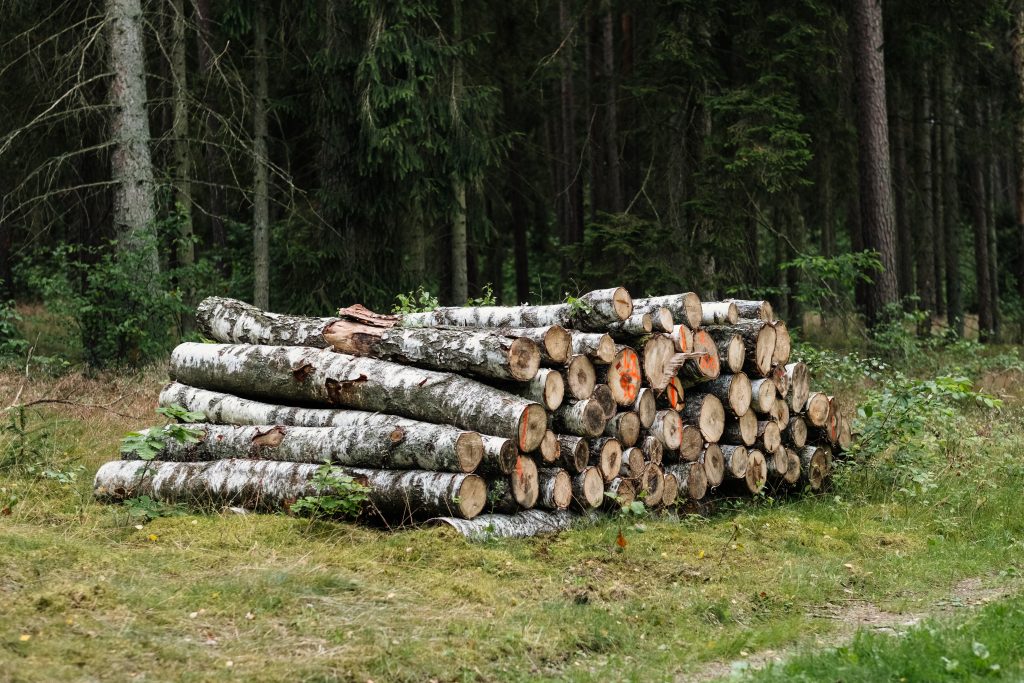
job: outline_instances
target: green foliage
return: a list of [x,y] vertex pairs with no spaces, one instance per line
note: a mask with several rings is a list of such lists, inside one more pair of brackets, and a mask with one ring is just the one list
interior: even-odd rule
[[153,460],[165,446],[169,439],[186,444],[198,442],[202,435],[200,431],[186,427],[178,422],[196,422],[205,419],[205,414],[196,412],[191,412],[178,405],[167,407],[156,408],[157,413],[171,420],[175,420],[160,427],[152,428],[139,432],[130,432],[121,441],[120,452],[141,460],[148,461]]
[[466,304],[468,306],[494,306],[498,303],[495,298],[492,285],[490,283],[483,285],[482,292],[482,296],[469,299]]
[[794,296],[801,303],[830,317],[844,317],[855,311],[854,292],[858,283],[872,283],[874,275],[882,270],[882,264],[877,251],[863,251],[840,254],[832,257],[813,255],[803,255],[780,265],[784,269],[791,269],[799,272],[798,289]]
[[171,504],[156,500],[147,495],[124,499],[121,509],[125,516],[125,525],[136,523],[143,524],[158,518],[180,516],[187,513],[185,506],[178,504]]
[[392,312],[398,314],[425,312],[429,312],[435,310],[439,305],[439,299],[421,286],[416,290],[405,294],[401,293],[396,295],[396,302],[392,308]]
[[11,357],[22,358],[28,350],[29,342],[23,337],[17,325],[22,319],[15,306],[14,300],[0,303],[0,358]]
[[325,464],[316,471],[312,481],[316,491],[315,495],[302,497],[290,505],[289,511],[293,514],[314,519],[355,519],[362,513],[370,489],[357,481],[340,468]]

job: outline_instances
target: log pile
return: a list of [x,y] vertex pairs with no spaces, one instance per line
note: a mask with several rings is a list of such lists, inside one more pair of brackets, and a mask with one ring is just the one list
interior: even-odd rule
[[767,302],[737,300],[702,302],[694,292],[635,300],[621,287],[587,293],[569,305],[440,308],[428,313],[383,316],[358,305],[341,309],[336,317],[316,318],[269,313],[237,300],[210,296],[197,307],[198,330],[215,343],[182,343],[171,353],[170,382],[159,395],[161,407],[179,406],[199,417],[188,440],[166,439],[153,460],[140,463],[131,452],[102,466],[95,477],[96,497],[113,502],[140,495],[197,506],[287,510],[297,499],[333,493],[318,474],[325,465],[365,487],[365,517],[396,525],[420,520],[449,525],[468,535],[520,536],[567,527],[575,520],[641,500],[648,509],[678,510],[713,495],[758,495],[764,490],[819,491],[828,480],[835,455],[850,447],[850,424],[833,397],[811,390],[807,366],[791,358],[790,334]]

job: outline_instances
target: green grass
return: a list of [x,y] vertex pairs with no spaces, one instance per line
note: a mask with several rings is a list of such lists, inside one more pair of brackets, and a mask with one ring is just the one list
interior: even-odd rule
[[[0,517],[0,680],[41,681],[88,679],[382,681],[674,680],[712,661],[742,659],[742,653],[827,642],[836,622],[815,615],[825,605],[863,599],[889,611],[925,611],[961,578],[981,576],[997,583],[1018,573],[1024,532],[1024,404],[1011,396],[1001,414],[965,407],[962,417],[928,431],[913,458],[889,449],[868,466],[842,471],[828,494],[788,500],[766,500],[710,517],[659,517],[624,524],[628,546],[620,553],[614,542],[620,527],[614,519],[552,538],[470,543],[446,529],[386,531],[347,524],[314,523],[279,515],[174,515],[136,527],[123,508],[93,504],[90,478],[99,464],[115,456],[117,443],[125,431],[156,422],[151,410],[162,380],[159,370],[135,376],[70,377],[26,383],[20,401],[37,399],[59,382],[81,403],[113,409],[47,405],[26,413],[35,432],[15,465],[10,432],[0,437],[0,502],[18,496],[9,516]],[[23,379],[0,374],[0,399],[9,404]],[[850,385],[849,401],[864,388]],[[923,471],[927,486],[912,484]]]
[[1021,680],[1024,675],[1024,640],[1019,636],[1024,630],[1024,599],[1017,597],[987,606],[976,613],[957,619],[931,620],[896,637],[882,633],[860,632],[850,644],[823,652],[803,654],[743,679],[766,683],[777,681],[842,681],[846,683],[865,683],[926,681],[935,683],[984,679]]

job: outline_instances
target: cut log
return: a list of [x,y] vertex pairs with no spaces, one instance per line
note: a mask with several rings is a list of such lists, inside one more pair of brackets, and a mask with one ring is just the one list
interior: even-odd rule
[[776,389],[779,398],[785,399],[789,392],[789,378],[785,371],[785,367],[781,365],[777,365],[772,368],[770,378]]
[[776,333],[776,340],[772,358],[773,365],[779,365],[784,366],[789,363],[792,347],[792,342],[788,327],[784,321],[779,320],[772,323]]
[[639,438],[640,428],[640,423],[638,415],[631,411],[625,411],[619,413],[606,423],[604,430],[604,435],[613,437],[620,441],[624,448],[628,448],[634,446]]
[[552,534],[567,530],[580,521],[580,516],[567,511],[552,511],[533,509],[521,511],[513,515],[491,514],[480,515],[471,520],[449,517],[438,517],[427,520],[429,524],[436,526],[450,526],[469,540],[482,541],[500,538],[527,538],[539,535]]
[[550,368],[541,368],[533,379],[527,382],[518,384],[510,384],[503,387],[509,392],[543,405],[549,411],[557,410],[563,402],[565,390],[564,380],[559,370]]
[[540,462],[544,465],[553,465],[557,463],[560,457],[560,445],[556,434],[552,431],[548,429],[537,452],[540,457]]
[[723,452],[717,444],[712,443],[707,445],[697,461],[703,465],[708,486],[712,488],[716,488],[722,484],[725,476],[725,464]]
[[578,474],[586,468],[589,461],[589,447],[585,437],[566,435],[558,435],[559,451],[558,465],[573,474]]
[[632,301],[626,289],[619,287],[588,292],[571,303],[548,305],[505,307],[449,307],[439,308],[431,312],[406,314],[399,317],[396,322],[403,328],[448,326],[489,328],[562,326],[566,328],[587,331],[600,331],[606,328],[609,324],[627,319],[633,311]]
[[803,448],[806,444],[808,432],[806,421],[801,416],[795,416],[790,418],[789,423],[783,433],[783,439],[785,443],[796,448]]
[[632,405],[636,399],[641,386],[641,375],[639,358],[636,352],[632,348],[625,346],[618,346],[615,351],[611,364],[596,367],[596,377],[598,383],[607,385],[610,389],[612,398],[617,405],[624,406]]
[[538,468],[538,484],[539,492],[537,502],[537,507],[552,510],[564,510],[568,508],[572,499],[572,480],[570,474],[563,468]]
[[767,301],[730,299],[730,301],[736,305],[740,319],[752,319],[767,322],[771,322],[775,320],[774,312],[771,304]]
[[638,337],[649,334],[653,331],[653,318],[651,313],[646,313],[634,312],[630,317],[623,321],[610,324],[608,327],[608,334],[617,341],[630,342]]
[[687,423],[697,425],[703,437],[706,442],[718,442],[723,433],[725,422],[725,412],[721,401],[715,396],[711,394],[691,394],[686,397],[684,408],[681,412],[681,416]]
[[658,465],[662,465],[664,453],[664,446],[660,440],[652,436],[645,436],[640,443],[640,447],[647,461]]
[[745,351],[744,371],[763,378],[769,376],[772,368],[772,359],[774,352],[776,340],[776,330],[770,325],[761,321],[741,320],[739,324],[726,326],[711,326],[704,328],[710,336],[719,343],[735,334],[740,334],[744,341]]
[[681,411],[684,406],[685,391],[682,383],[678,377],[673,377],[664,391],[658,395],[656,402],[656,408],[670,409],[677,412]]
[[668,333],[672,332],[674,325],[674,317],[669,309],[665,307],[660,307],[651,311],[653,332]]
[[587,399],[592,396],[596,382],[596,372],[593,363],[584,355],[576,355],[571,357],[566,367],[562,372],[565,387],[570,397],[577,400]]
[[589,437],[599,436],[603,431],[606,420],[604,411],[599,401],[592,399],[577,401],[571,401],[562,405],[558,410],[552,413],[552,421],[554,429],[557,433]]
[[810,390],[810,375],[807,365],[801,362],[797,362],[785,366],[787,376],[789,380],[790,390],[789,398],[791,408],[793,412],[799,412],[803,410],[806,405]]
[[297,403],[314,403],[355,408],[370,411],[385,411],[428,422],[452,424],[461,428],[516,439],[520,449],[527,453],[538,448],[546,430],[547,416],[543,406],[457,375],[415,368],[370,358],[356,357],[325,350],[302,347],[249,346],[185,343],[174,349],[170,362],[171,379],[197,387],[260,398],[265,397]]
[[757,495],[762,491],[767,481],[768,471],[766,460],[764,454],[759,450],[753,450],[748,452],[748,469],[747,474],[744,480],[747,490],[753,495]]
[[607,385],[601,384],[596,384],[591,398],[596,401],[601,408],[605,420],[611,419],[617,412],[617,405],[612,395],[611,389]]
[[681,443],[681,437],[683,424],[679,414],[674,411],[663,410],[657,412],[655,419],[648,431],[653,436],[661,442],[665,449],[670,451],[678,449]]
[[772,413],[773,418],[779,426],[780,430],[785,429],[788,425],[790,417],[789,406],[787,402],[780,398],[776,398],[775,407]]
[[574,331],[570,334],[572,339],[571,346],[573,355],[585,355],[595,364],[606,364],[611,363],[615,356],[615,343],[611,336],[605,333],[587,333]]
[[827,457],[824,449],[816,446],[807,446],[798,451],[801,467],[800,480],[813,491],[820,490],[828,473]]
[[823,428],[827,426],[829,418],[831,414],[831,405],[828,398],[825,394],[818,392],[813,392],[809,394],[804,410],[806,419],[811,426]]
[[757,421],[755,445],[764,453],[773,453],[781,444],[781,431],[777,423],[772,420]]
[[735,479],[741,479],[745,478],[748,468],[749,462],[749,456],[746,447],[739,445],[722,445],[720,447],[725,465],[725,472],[728,477]]
[[485,454],[481,440],[479,448],[440,452],[410,447],[406,444],[406,431],[401,427],[301,427],[274,425],[252,426],[193,424],[189,428],[199,433],[198,442],[188,443],[174,439],[166,440],[156,459],[165,461],[188,462],[238,458],[275,460],[291,462],[328,464],[377,469],[408,469],[456,472],[474,472]]
[[735,303],[730,301],[714,302],[702,302],[702,325],[710,325],[733,324],[739,321],[739,311]]
[[604,479],[597,467],[588,466],[572,479],[573,506],[583,510],[595,509],[602,505],[604,497]]
[[541,350],[541,364],[558,367],[563,365],[568,361],[571,354],[571,337],[569,332],[559,325],[550,325],[552,326],[529,328],[497,328],[494,332],[500,335],[513,338],[524,337],[536,343]]
[[802,464],[797,450],[787,448],[788,462],[788,467],[787,472],[784,478],[785,483],[791,485],[798,483],[801,478],[802,468]]
[[636,497],[636,488],[633,483],[632,480],[620,477],[616,477],[606,484],[604,507],[609,510],[618,510],[627,507],[635,501]]
[[760,378],[751,381],[751,387],[752,395],[751,406],[754,412],[763,415],[770,415],[775,408],[775,403],[778,396],[777,390],[774,383],[769,378]]
[[538,469],[534,460],[526,456],[519,456],[511,474],[488,482],[487,501],[491,511],[506,514],[513,514],[520,509],[530,509],[536,505],[539,493]]
[[[296,500],[307,496],[332,495],[332,489],[319,490],[313,478],[321,466],[314,464],[241,459],[206,462],[174,462],[121,460],[105,463],[97,472],[94,482],[94,495],[101,501],[119,501],[144,495],[161,502],[180,503],[203,508],[238,507],[262,511],[283,510]],[[337,468],[338,473],[350,476],[368,488],[367,510],[392,523],[441,515],[472,518],[482,510],[486,501],[486,484],[478,475],[415,471],[397,471],[354,468]]]
[[678,486],[679,496],[691,500],[702,500],[707,494],[707,481],[703,465],[697,462],[676,464],[665,467],[666,476],[670,474],[676,478]]
[[648,388],[641,388],[637,395],[631,410],[637,414],[641,428],[646,429],[653,423],[657,409],[657,403],[654,391]]
[[674,325],[669,335],[674,345],[676,353],[689,353],[693,351],[694,344],[693,331],[685,325]]
[[652,297],[634,300],[634,311],[650,312],[659,308],[667,308],[675,320],[686,325],[691,329],[695,329],[700,326],[703,315],[701,301],[698,295],[692,292],[687,293]]
[[698,426],[692,425],[684,424],[681,431],[680,444],[678,450],[679,460],[687,462],[693,462],[697,460],[704,447],[704,438]]
[[757,417],[753,410],[737,418],[727,420],[722,435],[721,442],[732,444],[743,444],[749,448],[754,445],[757,439],[758,421]]
[[727,413],[732,416],[739,416],[744,414],[750,409],[752,397],[751,383],[745,374],[724,374],[713,380],[699,384],[691,388],[691,394],[711,394],[719,399]]
[[654,334],[642,339],[642,375],[647,384],[654,390],[664,389],[675,376],[681,364],[685,361],[685,357],[676,354],[671,338],[663,334]]
[[618,476],[621,469],[623,453],[622,446],[616,439],[609,437],[600,437],[589,440],[588,444],[591,456],[590,464],[597,467],[606,483]]
[[645,463],[640,474],[637,479],[638,496],[648,508],[653,508],[661,504],[663,498],[665,485],[665,478],[661,467],[652,463]]
[[789,455],[787,450],[784,446],[780,445],[775,451],[769,454],[767,453],[763,454],[765,458],[768,473],[784,478],[788,474],[789,464]]
[[845,415],[841,415],[838,437],[837,441],[835,445],[841,451],[849,451],[852,444],[852,434],[849,420]]
[[715,342],[718,351],[721,364],[726,372],[737,374],[742,372],[745,360],[745,349],[743,338],[737,334],[729,336],[723,336]]
[[618,476],[635,479],[639,478],[643,472],[646,463],[641,449],[634,447],[629,448],[625,448],[622,452],[621,464]]
[[[401,433],[401,438],[391,444],[389,452],[396,462],[421,462],[420,469],[436,469],[423,465],[429,462],[468,463],[481,458],[486,459],[483,441],[478,433],[465,431],[449,425],[434,424],[385,414],[360,411],[320,408],[301,408],[269,404],[241,398],[228,394],[200,389],[174,382],[167,385],[160,394],[159,403],[164,407],[179,405],[192,412],[201,413],[206,421],[216,424],[255,425],[280,425],[300,427],[334,427],[355,430],[374,430],[381,434]],[[513,461],[509,460],[504,463],[510,469]]]
[[721,365],[717,343],[714,338],[703,329],[693,331],[693,349],[679,370],[679,376],[688,384],[697,383],[717,378],[721,372]]
[[675,474],[665,472],[663,475],[663,490],[661,504],[664,507],[671,507],[677,502],[679,495],[679,482]]
[[467,373],[488,379],[526,381],[536,376],[542,355],[537,345],[528,338],[511,338],[486,332],[469,332],[446,330],[408,330],[374,326],[344,318],[311,318],[270,313],[240,301],[219,297],[209,297],[199,304],[196,317],[200,330],[211,339],[225,343],[309,347],[329,349],[354,356],[364,356],[446,372]]
[[501,437],[482,435],[483,458],[476,472],[487,475],[507,475],[512,473],[519,455],[514,440]]

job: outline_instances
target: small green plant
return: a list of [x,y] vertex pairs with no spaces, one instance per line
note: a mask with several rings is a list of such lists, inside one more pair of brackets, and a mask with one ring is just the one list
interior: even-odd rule
[[573,315],[583,315],[591,313],[593,309],[592,305],[586,300],[580,297],[575,297],[566,292],[565,297],[565,302],[569,305]]
[[30,345],[28,341],[23,337],[17,324],[23,319],[16,309],[15,302],[11,300],[0,304],[0,358],[23,358],[28,350]]
[[316,495],[301,497],[289,506],[289,511],[297,516],[305,516],[311,519],[354,519],[362,513],[370,489],[357,481],[340,468],[326,464],[317,469],[312,482],[316,491]]
[[396,302],[392,309],[393,313],[401,314],[432,311],[439,307],[439,299],[421,286],[414,291],[407,293],[399,293],[396,297]]
[[24,467],[44,459],[43,455],[51,432],[42,424],[32,424],[27,408],[22,405],[15,405],[8,410],[7,423],[0,428],[0,433],[8,437],[0,454],[0,470]]
[[467,302],[467,306],[493,306],[497,305],[497,301],[494,296],[492,284],[488,283],[482,287],[483,293],[482,297],[470,298]]
[[120,451],[124,454],[129,454],[140,460],[149,461],[154,459],[158,453],[162,450],[169,439],[184,443],[197,443],[202,432],[183,426],[180,422],[194,423],[204,419],[206,415],[196,412],[191,412],[177,404],[169,407],[161,407],[156,409],[157,413],[171,420],[178,420],[166,424],[161,427],[152,428],[139,432],[131,432],[122,439]]

